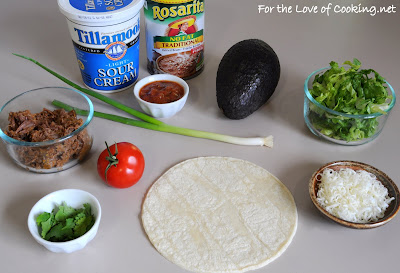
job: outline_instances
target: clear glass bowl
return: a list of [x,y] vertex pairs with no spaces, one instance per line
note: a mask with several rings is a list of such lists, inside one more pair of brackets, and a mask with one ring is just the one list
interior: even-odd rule
[[[49,173],[58,172],[69,168],[75,165],[85,157],[91,149],[93,138],[88,130],[88,126],[92,119],[93,115],[93,105],[90,99],[84,94],[73,89],[61,87],[45,87],[24,92],[8,101],[0,110],[0,136],[5,144],[8,153],[13,160],[20,166],[32,172],[45,173]],[[86,110],[86,113],[75,116],[81,121],[77,128],[72,126],[65,130],[61,137],[49,129],[58,126],[68,128],[64,125],[69,118],[59,119],[63,122],[56,122],[52,121],[46,123],[51,125],[39,126],[33,122],[31,117],[27,122],[18,123],[17,128],[12,130],[15,132],[27,133],[24,135],[43,134],[46,136],[40,138],[45,141],[31,142],[16,139],[9,136],[10,114],[22,111],[28,110],[33,114],[39,113],[46,109],[52,111],[59,108],[52,105],[52,100],[58,100],[72,106]],[[18,120],[24,120],[24,118],[18,118]],[[40,139],[38,138],[28,138],[31,139]],[[52,138],[47,136],[55,136]]]
[[[313,134],[324,139],[338,144],[347,145],[359,145],[367,143],[376,138],[381,132],[385,124],[396,101],[395,93],[391,85],[387,82],[386,82],[388,94],[392,96],[391,102],[385,114],[378,113],[361,115],[355,115],[342,113],[328,108],[322,105],[313,98],[309,91],[312,87],[313,80],[317,74],[322,74],[331,67],[325,67],[310,74],[305,81],[304,86],[304,90],[305,94],[304,99],[304,118],[306,124]],[[342,136],[351,133],[354,135],[359,135],[359,137],[355,140],[348,141]],[[341,136],[337,134],[330,128],[336,128],[340,128],[343,134]]]

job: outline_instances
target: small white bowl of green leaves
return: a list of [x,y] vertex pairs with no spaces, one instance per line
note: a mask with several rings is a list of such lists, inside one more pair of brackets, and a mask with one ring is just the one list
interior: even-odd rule
[[70,253],[82,249],[94,238],[97,233],[101,217],[101,207],[99,201],[91,194],[85,191],[77,189],[63,189],[49,194],[40,199],[33,207],[30,212],[27,221],[29,230],[35,240],[49,250],[53,252],[62,253]]

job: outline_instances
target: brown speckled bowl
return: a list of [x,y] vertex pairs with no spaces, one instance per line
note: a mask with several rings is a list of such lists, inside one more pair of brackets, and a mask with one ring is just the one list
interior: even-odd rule
[[[374,167],[361,162],[349,161],[336,161],[327,164],[318,169],[312,176],[309,183],[309,191],[311,199],[314,204],[320,212],[332,220],[342,225],[350,228],[359,229],[368,229],[378,227],[384,225],[395,217],[399,210],[400,195],[398,187],[396,185],[386,174]],[[343,220],[331,214],[324,209],[317,201],[317,194],[321,177],[321,174],[327,167],[336,171],[343,168],[350,168],[354,170],[364,170],[375,175],[380,182],[388,189],[389,196],[395,198],[390,204],[388,208],[386,209],[384,217],[375,222],[363,223],[356,223]]]

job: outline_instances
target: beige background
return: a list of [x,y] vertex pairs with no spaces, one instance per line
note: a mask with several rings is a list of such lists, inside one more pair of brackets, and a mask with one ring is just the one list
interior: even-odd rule
[[[318,1],[208,0],[206,4],[206,63],[204,73],[188,81],[191,91],[187,104],[178,115],[167,120],[169,124],[240,136],[275,135],[275,145],[273,149],[257,147],[245,147],[145,130],[98,119],[93,120],[91,127],[96,136],[90,157],[82,164],[61,173],[45,175],[30,173],[16,166],[7,155],[4,146],[0,144],[0,256],[2,272],[149,272],[177,273],[185,271],[164,259],[152,246],[143,231],[139,217],[141,203],[147,189],[168,168],[186,159],[201,156],[229,156],[248,160],[263,167],[279,178],[292,192],[298,208],[299,222],[297,233],[287,251],[278,259],[256,272],[361,272],[394,271],[398,270],[398,246],[400,242],[400,216],[381,228],[360,231],[344,228],[326,219],[313,207],[308,194],[308,180],[316,169],[327,162],[345,159],[361,161],[372,165],[384,171],[399,185],[400,181],[399,160],[400,109],[396,105],[381,135],[371,143],[356,147],[347,147],[325,142],[312,135],[305,125],[303,117],[303,82],[309,73],[335,60],[341,62],[356,57],[360,59],[365,67],[376,68],[397,90],[400,85],[399,68],[400,61],[398,28],[400,21],[400,1]],[[67,86],[54,77],[25,60],[12,56],[12,52],[24,54],[37,59],[73,81],[82,83],[64,16],[59,12],[56,0],[4,1],[0,5],[0,53],[1,105],[22,91],[45,86]],[[223,55],[234,43],[247,38],[259,38],[269,43],[279,56],[281,64],[281,78],[275,93],[264,106],[248,118],[238,121],[229,120],[222,115],[217,106],[215,92],[215,81],[218,65]],[[37,244],[30,235],[26,223],[27,216],[34,203],[46,194],[64,188],[79,188],[90,192],[98,198],[102,206],[103,216],[97,237],[84,249],[72,254],[54,254]],[[97,157],[104,148],[104,141],[130,141],[143,151],[146,161],[146,169],[141,181],[131,188],[123,190],[113,189],[102,183],[96,172]],[[273,6],[283,4],[295,6],[297,1],[299,5],[316,5],[320,8],[330,2],[334,4],[397,5],[396,14],[333,14],[329,16],[320,14],[258,14],[258,3]],[[110,96],[138,109],[130,89]],[[144,24],[142,25],[140,78],[147,77],[144,38]],[[94,100],[96,109],[115,113],[119,112]]]

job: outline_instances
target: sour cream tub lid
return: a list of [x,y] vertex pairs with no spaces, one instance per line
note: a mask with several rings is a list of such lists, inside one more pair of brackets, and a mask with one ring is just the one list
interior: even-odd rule
[[69,19],[75,21],[89,23],[108,23],[134,16],[139,13],[144,4],[144,0],[75,0],[58,0],[59,10]]

